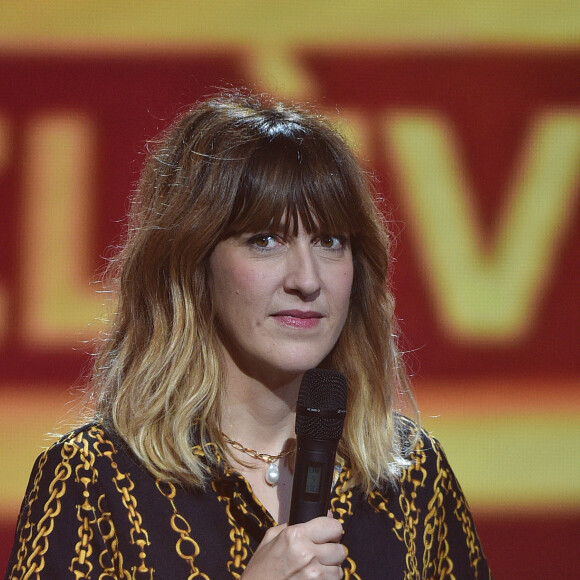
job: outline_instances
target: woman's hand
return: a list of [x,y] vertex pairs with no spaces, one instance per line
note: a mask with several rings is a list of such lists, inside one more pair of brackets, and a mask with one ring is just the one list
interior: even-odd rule
[[347,555],[347,549],[339,542],[342,536],[342,525],[331,517],[319,517],[308,522],[289,526],[285,524],[269,529],[250,561],[241,580],[262,580],[266,578],[274,580],[299,579],[340,579],[343,575],[341,565]]

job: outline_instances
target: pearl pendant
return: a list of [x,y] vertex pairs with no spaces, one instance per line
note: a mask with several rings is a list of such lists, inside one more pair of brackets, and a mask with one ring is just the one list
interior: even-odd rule
[[265,474],[265,479],[267,483],[271,486],[275,486],[278,482],[279,478],[279,469],[277,465],[271,462],[268,467]]

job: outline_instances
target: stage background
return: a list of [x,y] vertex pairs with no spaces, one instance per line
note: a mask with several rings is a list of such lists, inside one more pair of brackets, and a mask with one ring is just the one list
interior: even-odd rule
[[52,440],[48,433],[63,432],[79,418],[69,389],[81,385],[90,361],[91,342],[101,326],[104,299],[97,275],[120,235],[128,199],[140,170],[145,143],[186,105],[222,86],[242,84],[311,103],[344,120],[343,127],[376,177],[397,238],[394,284],[405,347],[425,425],[441,440],[471,504],[483,545],[496,579],[571,578],[580,568],[580,477],[579,260],[580,84],[580,6],[576,1],[396,2],[257,1],[77,2],[58,0],[46,2],[3,1],[0,8],[0,449],[0,570],[5,567],[19,506],[34,457]]

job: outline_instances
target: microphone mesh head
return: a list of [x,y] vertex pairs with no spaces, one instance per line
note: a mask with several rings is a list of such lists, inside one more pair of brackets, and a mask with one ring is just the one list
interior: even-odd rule
[[339,440],[342,434],[346,412],[347,390],[347,382],[345,376],[338,371],[325,369],[310,369],[304,374],[298,394],[296,422],[296,435],[321,440]]

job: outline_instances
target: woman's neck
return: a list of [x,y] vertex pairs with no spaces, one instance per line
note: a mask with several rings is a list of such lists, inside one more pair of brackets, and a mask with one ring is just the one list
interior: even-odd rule
[[239,442],[246,447],[256,449],[259,453],[278,454],[283,446],[294,437],[295,407],[299,383],[299,378],[291,383],[274,387],[264,384],[249,377],[239,377],[235,380],[230,374],[221,424],[223,432],[229,437]]
[[229,459],[235,469],[241,473],[249,483],[255,495],[278,523],[288,522],[292,482],[294,457],[292,451],[294,449],[295,407],[300,378],[288,383],[275,386],[265,385],[246,376],[238,377],[230,373],[221,424],[222,430],[230,440],[237,442],[242,447],[253,450],[260,454],[276,456],[285,452],[291,451],[275,462],[278,467],[279,478],[277,484],[271,485],[265,477],[268,464],[253,457],[229,444]]

